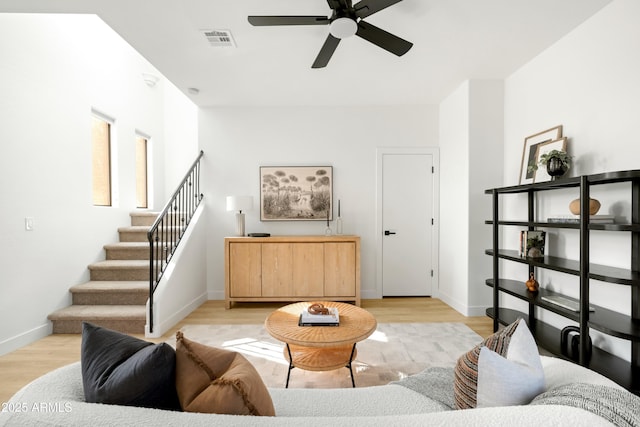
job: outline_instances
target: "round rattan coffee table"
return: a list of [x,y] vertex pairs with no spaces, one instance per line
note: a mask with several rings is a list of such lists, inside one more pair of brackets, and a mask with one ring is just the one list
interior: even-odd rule
[[356,343],[369,337],[376,329],[377,323],[374,317],[367,311],[354,305],[337,302],[320,302],[327,307],[334,307],[338,309],[340,322],[338,326],[298,326],[300,313],[314,302],[301,302],[285,306],[275,311],[268,316],[265,322],[265,328],[271,336],[285,343],[284,354],[289,363],[286,385],[288,387],[291,370],[296,367],[302,369],[313,371],[326,371],[345,367],[349,369],[353,388],[355,383],[351,366],[352,362],[356,356]]

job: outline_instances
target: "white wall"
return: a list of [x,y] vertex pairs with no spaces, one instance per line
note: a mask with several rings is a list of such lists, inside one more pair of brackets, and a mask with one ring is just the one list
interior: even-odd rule
[[492,276],[492,265],[490,257],[483,253],[492,240],[492,227],[485,224],[485,220],[490,219],[492,214],[491,197],[483,193],[487,189],[499,186],[503,179],[503,170],[500,166],[503,162],[504,100],[504,84],[502,80],[471,80],[470,85],[470,116],[469,123],[470,135],[469,154],[470,158],[469,165],[469,269],[467,281],[469,292],[467,315],[481,316],[486,314],[486,307],[492,305],[492,290],[485,285],[485,280]]
[[334,175],[334,199],[340,199],[345,234],[361,235],[361,273],[363,298],[381,298],[381,290],[376,288],[375,271],[376,147],[437,146],[438,111],[436,107],[369,107],[357,108],[325,107],[257,108],[215,108],[202,110],[199,121],[201,148],[206,152],[204,160],[205,195],[209,212],[210,236],[208,251],[208,289],[210,299],[224,299],[224,265],[223,238],[235,232],[234,214],[225,210],[225,196],[230,195],[253,195],[255,209],[246,213],[246,232],[267,232],[273,234],[324,234],[324,222],[259,222],[259,166],[298,165],[332,165]]
[[[637,19],[640,15],[640,2],[633,0],[616,0],[557,43],[508,78],[505,83],[505,130],[504,185],[518,184],[523,141],[526,136],[559,124],[564,125],[564,134],[569,137],[568,150],[575,158],[575,166],[570,172],[570,176],[628,169],[640,169],[640,135],[636,126],[640,115],[640,27]],[[630,261],[629,238],[627,233],[592,233],[592,258],[594,262],[628,268]],[[630,288],[591,281],[591,298],[599,304],[628,314],[630,310]],[[614,213],[628,220],[630,211],[628,186],[618,186],[595,188],[591,195],[602,202],[601,214]],[[550,250],[561,256],[577,259],[577,232],[550,230]],[[579,195],[576,190],[563,192],[545,197],[539,214],[541,218],[559,213],[568,214],[568,203]],[[578,278],[544,271],[538,279],[544,285],[573,296],[578,296]],[[603,337],[593,331],[594,343],[624,357],[629,357],[629,343]],[[526,216],[525,196],[506,198],[502,210],[512,218]],[[526,266],[521,268],[505,262],[503,272],[515,279],[526,280]],[[504,232],[504,244],[515,248],[517,244],[516,230]],[[549,322],[560,322],[550,314],[544,314]],[[511,306],[518,307],[519,303],[505,298]]]
[[440,182],[441,186],[440,217],[440,260],[439,297],[458,311],[462,312],[466,311],[469,292],[468,285],[469,259],[469,161],[469,110],[470,106],[469,91],[469,81],[466,81],[440,104],[439,136],[441,164]]
[[[143,72],[161,75],[97,17],[85,15],[45,15],[0,14],[0,50],[2,57],[0,76],[1,155],[0,160],[0,271],[0,355],[50,333],[48,314],[71,303],[68,287],[89,280],[87,264],[104,258],[102,245],[117,241],[117,227],[129,224],[129,212],[135,208],[135,177],[134,138],[137,131],[151,137],[154,195],[151,208],[165,202],[165,151],[177,143],[195,159],[197,152],[197,132],[195,111],[174,119],[171,110],[189,105],[172,85],[161,79],[155,87],[148,87],[140,77]],[[92,108],[114,118],[115,206],[110,208],[92,206],[90,122]],[[165,135],[167,129],[183,128],[188,137],[179,141],[169,140]],[[34,217],[34,231],[25,232],[24,217]],[[167,95],[175,103],[165,106]],[[167,182],[177,182],[178,178],[167,177]]]
[[176,89],[172,84],[165,82],[164,115],[164,137],[166,141],[164,145],[163,161],[165,165],[162,185],[166,188],[166,197],[156,206],[157,211],[167,202],[195,160],[199,152],[198,129],[198,107],[181,92]]
[[484,285],[485,279],[491,275],[491,264],[488,257],[483,256],[487,243],[491,241],[491,229],[483,222],[491,216],[491,200],[484,193],[485,189],[500,185],[502,178],[503,111],[503,82],[499,80],[471,80],[465,82],[440,104],[440,134],[441,162],[446,165],[441,168],[441,219],[440,258],[441,268],[439,297],[455,309],[468,316],[482,316],[491,301],[491,290]]

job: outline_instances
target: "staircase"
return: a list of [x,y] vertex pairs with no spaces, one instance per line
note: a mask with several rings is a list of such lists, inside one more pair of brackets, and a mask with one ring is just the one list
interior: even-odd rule
[[72,295],[72,305],[50,314],[47,318],[53,322],[53,334],[81,334],[83,321],[126,333],[144,334],[146,321],[146,303],[149,296],[149,244],[147,238],[147,232],[157,216],[155,212],[133,212],[131,216],[131,226],[118,228],[120,242],[105,245],[105,260],[94,263],[88,266],[91,281],[70,287]]

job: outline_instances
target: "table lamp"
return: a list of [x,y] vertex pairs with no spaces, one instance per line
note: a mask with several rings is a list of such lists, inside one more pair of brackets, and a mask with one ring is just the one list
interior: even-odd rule
[[253,200],[252,196],[226,196],[226,211],[237,211],[236,216],[236,236],[245,236],[245,215],[242,211],[251,210],[253,206]]

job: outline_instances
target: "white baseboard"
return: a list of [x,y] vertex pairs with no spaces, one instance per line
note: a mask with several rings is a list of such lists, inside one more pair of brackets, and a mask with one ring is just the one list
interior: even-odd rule
[[454,299],[448,295],[439,292],[438,295],[439,299],[448,305],[455,310],[462,314],[466,316],[470,316],[467,314],[468,310],[467,306]]
[[4,355],[52,334],[53,327],[51,322],[47,321],[46,323],[30,330],[0,342],[0,356]]
[[448,295],[438,293],[438,298],[445,303],[451,307],[455,310],[467,317],[471,317],[486,316],[486,306],[470,306],[460,303]]
[[486,316],[486,311],[487,307],[485,306],[474,306],[466,308],[468,313],[467,316],[474,317],[482,316]]
[[181,308],[168,316],[162,316],[165,318],[159,324],[155,324],[153,333],[149,333],[149,325],[145,324],[145,336],[149,338],[158,338],[195,310],[207,300],[207,294],[203,293]]

